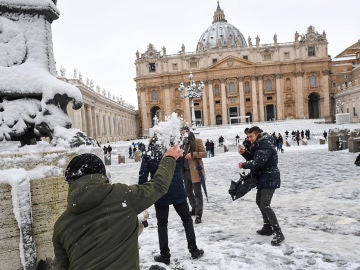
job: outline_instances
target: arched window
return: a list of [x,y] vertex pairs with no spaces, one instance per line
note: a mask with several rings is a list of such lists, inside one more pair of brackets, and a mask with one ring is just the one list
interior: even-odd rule
[[309,78],[310,89],[311,88],[315,88],[316,86],[316,77],[313,75],[312,74]]
[[215,96],[220,96],[220,89],[219,85],[215,85]]
[[245,93],[249,93],[250,91],[250,85],[248,81],[246,81],[244,87],[244,89]]
[[265,89],[268,91],[272,90],[272,83],[270,79],[267,79],[265,82]]
[[151,101],[153,102],[157,102],[158,100],[157,91],[156,90],[152,90],[151,95]]
[[235,94],[235,83],[234,82],[230,82],[229,85],[229,94]]

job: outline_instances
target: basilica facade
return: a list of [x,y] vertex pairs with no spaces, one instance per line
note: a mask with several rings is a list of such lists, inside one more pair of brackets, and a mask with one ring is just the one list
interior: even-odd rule
[[164,116],[176,112],[191,124],[191,112],[189,99],[184,99],[178,89],[181,83],[187,84],[190,72],[196,83],[203,82],[205,86],[202,92],[202,97],[194,99],[194,105],[196,124],[206,126],[241,123],[250,118],[250,122],[311,118],[324,118],[327,122],[331,120],[330,80],[331,60],[328,54],[328,44],[325,32],[318,33],[313,26],[309,26],[303,33],[294,32],[294,40],[284,43],[278,43],[276,33],[271,44],[262,44],[258,35],[253,42],[250,37],[246,39],[236,27],[227,22],[224,12],[218,4],[214,13],[212,24],[200,35],[195,52],[186,52],[184,44],[179,53],[168,55],[165,47],[158,50],[150,43],[145,53],[136,52],[136,86],[142,135],[146,136],[154,123],[154,119],[164,120]]

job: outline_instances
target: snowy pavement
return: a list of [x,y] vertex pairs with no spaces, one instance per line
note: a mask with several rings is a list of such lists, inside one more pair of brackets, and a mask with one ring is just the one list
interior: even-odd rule
[[[149,227],[145,229],[139,239],[141,269],[149,269],[154,263],[167,269],[189,270],[194,269],[295,269],[360,269],[360,168],[353,164],[358,153],[350,153],[346,150],[334,152],[327,151],[327,145],[319,145],[315,142],[308,145],[286,147],[283,154],[279,153],[279,165],[283,185],[274,194],[272,205],[287,240],[279,247],[270,246],[271,236],[260,236],[255,233],[262,225],[262,219],[255,202],[255,189],[234,203],[227,192],[231,179],[237,179],[237,163],[243,159],[236,151],[236,147],[231,147],[229,152],[223,152],[221,148],[217,148],[215,157],[204,159],[204,164],[206,171],[209,202],[204,202],[203,224],[194,224],[199,248],[203,248],[205,252],[204,256],[197,260],[192,260],[188,251],[183,227],[180,219],[172,207],[170,207],[169,230],[169,244],[171,251],[171,262],[169,266],[154,262],[153,258],[159,251],[154,207],[150,208]],[[126,158],[126,163],[109,166],[113,182],[121,182],[131,184],[136,184],[140,163],[136,163],[132,160]]]

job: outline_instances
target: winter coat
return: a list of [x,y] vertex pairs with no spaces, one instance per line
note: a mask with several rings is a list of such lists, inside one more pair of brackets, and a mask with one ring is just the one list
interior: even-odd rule
[[176,163],[175,159],[171,157],[165,157],[161,162],[153,179],[142,185],[108,184],[106,176],[99,174],[86,175],[69,184],[68,203],[66,211],[61,215],[54,225],[53,242],[58,269],[87,269],[116,270],[120,269],[129,270],[139,269],[138,234],[138,220],[137,215],[146,209],[167,192],[172,178]]
[[[184,186],[181,172],[182,162],[180,157],[176,163],[176,165],[174,173],[168,192],[157,201],[154,203],[157,205],[166,205],[177,204],[185,202],[187,197]],[[161,160],[161,155],[155,155],[147,154],[143,156],[139,173],[139,179],[138,183],[141,184],[148,182],[149,173],[152,178],[158,168],[159,164]]]
[[250,152],[245,152],[244,157],[247,161],[243,163],[243,169],[250,169],[257,181],[257,189],[274,189],[279,188],[281,183],[280,176],[280,172],[277,166],[278,160],[277,152],[273,144],[272,140],[270,140],[270,136],[266,136],[259,135],[255,142],[250,146]]
[[207,156],[206,153],[202,140],[198,138],[195,138],[195,142],[194,149],[191,149],[192,157],[191,159],[187,160],[188,166],[190,170],[190,172],[192,183],[196,183],[200,182],[199,169],[201,170],[202,174],[205,179],[205,172],[203,163],[202,158],[204,158]]

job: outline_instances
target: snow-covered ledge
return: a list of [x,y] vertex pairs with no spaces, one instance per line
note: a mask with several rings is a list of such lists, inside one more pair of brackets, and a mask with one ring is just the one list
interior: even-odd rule
[[67,190],[68,186],[63,177],[65,168],[69,161],[74,155],[89,152],[94,153],[102,157],[102,149],[89,146],[84,146],[77,148],[54,147],[46,143],[20,148],[13,142],[1,143],[0,152],[0,198],[1,202],[0,211],[0,254],[2,254],[2,263],[11,269],[35,269],[40,260],[46,261],[48,258],[52,259],[54,255],[52,241],[53,224],[66,207]]

